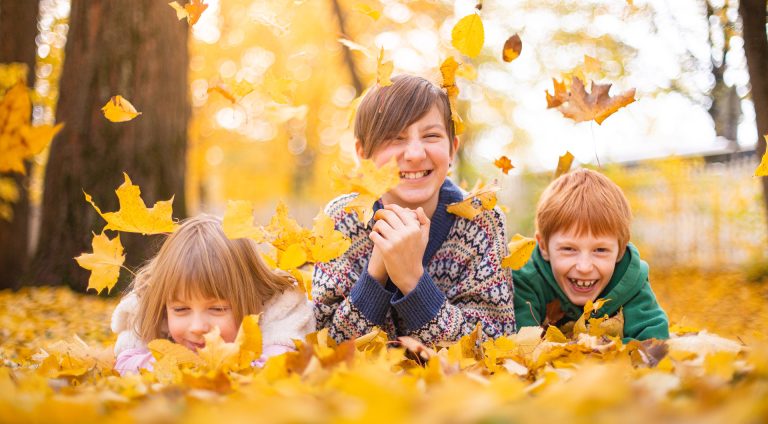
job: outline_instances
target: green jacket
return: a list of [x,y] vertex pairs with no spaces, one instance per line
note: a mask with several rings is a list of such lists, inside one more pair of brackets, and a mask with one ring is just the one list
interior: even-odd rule
[[[624,339],[644,340],[651,338],[664,339],[669,338],[669,325],[667,316],[658,303],[648,280],[648,264],[640,258],[639,253],[633,244],[629,243],[623,258],[617,263],[614,273],[609,283],[598,297],[610,299],[592,317],[613,316],[623,307],[624,323]],[[529,326],[539,326],[545,318],[547,304],[557,298],[565,315],[558,324],[576,320],[582,315],[583,307],[572,304],[554,278],[550,263],[543,258],[537,246],[527,264],[519,270],[513,272],[515,313],[518,328]]]

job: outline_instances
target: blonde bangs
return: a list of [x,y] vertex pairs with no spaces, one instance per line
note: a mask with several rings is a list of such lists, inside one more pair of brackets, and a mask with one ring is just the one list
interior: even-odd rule
[[183,301],[196,298],[214,298],[228,301],[238,325],[245,315],[261,312],[264,304],[273,296],[293,286],[293,281],[289,276],[279,275],[269,269],[261,258],[256,244],[251,240],[245,239],[229,240],[224,233],[219,218],[203,215],[185,221],[165,242],[155,258],[137,275],[133,289],[140,293],[140,321],[135,325],[138,333],[145,341],[168,336],[163,333],[166,316],[166,303],[174,301]]

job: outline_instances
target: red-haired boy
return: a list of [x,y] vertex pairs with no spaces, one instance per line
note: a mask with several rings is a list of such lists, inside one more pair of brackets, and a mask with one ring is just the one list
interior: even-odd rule
[[514,304],[518,328],[526,326],[538,326],[545,318],[547,305],[556,300],[560,301],[563,318],[554,324],[561,326],[580,317],[585,303],[599,299],[611,299],[592,315],[598,317],[623,313],[624,324],[622,338],[643,340],[653,338],[664,339],[669,337],[668,318],[658,303],[648,281],[648,264],[640,258],[638,251],[630,241],[631,212],[628,201],[619,187],[604,175],[588,169],[579,169],[555,179],[544,191],[537,206],[535,222],[537,246],[530,261],[521,269],[513,274],[515,283]]

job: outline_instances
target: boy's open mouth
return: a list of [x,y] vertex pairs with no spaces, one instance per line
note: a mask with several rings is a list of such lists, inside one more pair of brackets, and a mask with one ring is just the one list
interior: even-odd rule
[[567,278],[572,285],[576,291],[588,292],[598,283],[599,279],[591,280],[584,280],[571,278]]
[[400,172],[399,175],[401,179],[416,179],[424,177],[430,174],[431,174],[432,170],[424,170],[426,171],[410,172]]

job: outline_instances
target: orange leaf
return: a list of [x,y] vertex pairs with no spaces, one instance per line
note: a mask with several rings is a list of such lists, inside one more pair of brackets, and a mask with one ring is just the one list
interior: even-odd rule
[[190,26],[196,25],[201,15],[209,6],[202,0],[191,0],[188,4],[181,6],[178,2],[174,1],[168,4],[176,11],[177,17],[180,20],[186,18]]
[[492,184],[491,186],[477,189],[468,194],[464,200],[454,203],[448,205],[446,209],[449,213],[471,220],[481,213],[484,210],[489,210],[494,208],[496,204],[496,193],[500,188]]
[[558,164],[555,173],[554,177],[555,179],[562,175],[566,173],[570,170],[574,157],[568,150],[566,153],[559,157]]
[[548,108],[557,107],[564,116],[572,119],[577,122],[593,120],[599,124],[619,109],[635,101],[635,89],[631,89],[614,97],[610,97],[609,92],[611,84],[597,84],[592,82],[592,93],[587,93],[582,81],[578,77],[573,77],[570,94],[564,91],[555,80],[555,95],[551,96],[547,93]]
[[508,174],[509,171],[515,167],[512,164],[510,159],[506,156],[501,156],[501,157],[494,161],[494,165],[500,169],[501,169],[504,174]]
[[522,43],[520,38],[518,34],[514,34],[507,39],[504,45],[503,50],[502,59],[506,62],[510,62],[516,59],[520,55],[522,48]]

